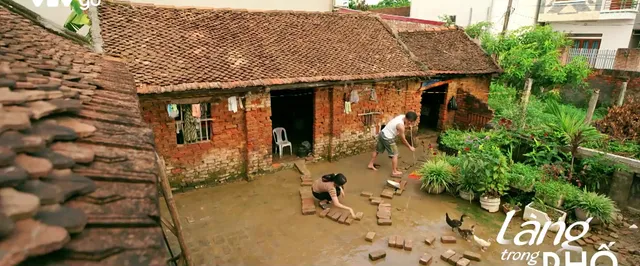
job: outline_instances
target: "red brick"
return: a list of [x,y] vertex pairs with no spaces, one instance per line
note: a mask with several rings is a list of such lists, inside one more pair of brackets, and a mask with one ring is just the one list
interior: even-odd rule
[[366,191],[362,191],[360,195],[366,197],[370,197],[374,194],[373,193]]
[[432,256],[429,254],[426,253],[422,255],[420,259],[420,264],[423,265],[430,265],[432,261]]
[[382,250],[377,250],[379,251],[376,251],[369,253],[369,259],[373,261],[381,259],[386,257],[386,251]]
[[436,240],[435,236],[431,235],[428,235],[425,239],[425,243],[429,245],[433,245],[434,244]]
[[448,261],[449,259],[450,258],[456,254],[455,251],[451,250],[448,250],[445,252],[440,256],[442,260]]
[[345,224],[350,225],[352,224],[354,220],[350,217],[349,217],[345,220]]
[[413,246],[413,241],[411,240],[405,240],[404,247],[405,250],[410,251],[412,250]]
[[355,219],[357,220],[361,220],[363,217],[363,212],[359,212],[357,213],[356,214],[356,215]]
[[394,191],[390,190],[386,190],[386,189],[382,191],[381,196],[381,197],[385,198],[392,199],[394,195]]
[[369,242],[373,242],[373,240],[376,234],[375,232],[368,232],[365,237],[365,240]]
[[313,182],[309,180],[310,181],[305,181],[301,182],[301,186],[312,186]]
[[373,199],[375,200],[371,200],[371,204],[373,205],[377,205],[383,202],[381,199]]
[[398,248],[403,248],[404,246],[404,238],[401,236],[397,236],[396,239],[396,243],[395,247]]
[[461,259],[457,261],[456,266],[469,266],[471,262],[470,260],[465,258],[461,258]]
[[391,213],[386,211],[379,211],[378,213],[377,211],[376,217],[379,219],[390,219],[391,217]]
[[481,261],[481,255],[477,253],[469,251],[465,251],[463,254],[463,257],[470,260],[475,261]]
[[337,212],[335,213],[331,216],[331,218],[332,220],[337,221],[338,221],[341,216],[342,216],[342,212]]
[[341,216],[339,217],[338,222],[342,224],[346,223],[347,217],[348,219],[350,215],[351,214],[347,212],[343,212]]
[[453,244],[457,242],[457,239],[453,236],[442,236],[441,238],[441,242],[447,244]]
[[377,224],[383,226],[388,226],[392,225],[392,220],[390,219],[378,219]]
[[316,213],[315,207],[314,209],[302,209],[302,214],[305,215],[311,215]]
[[458,261],[462,259],[463,259],[463,255],[461,254],[456,253],[447,260],[450,264],[455,266]]
[[319,213],[319,216],[322,218],[326,217],[329,212],[330,212],[330,208],[326,208],[328,209],[325,209]]
[[395,247],[396,245],[396,240],[397,236],[390,236],[388,240],[388,246],[391,247]]

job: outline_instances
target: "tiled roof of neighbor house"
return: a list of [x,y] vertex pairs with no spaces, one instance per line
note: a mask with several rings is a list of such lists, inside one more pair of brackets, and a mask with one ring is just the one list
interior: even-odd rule
[[377,17],[364,14],[342,14],[330,12],[254,11],[165,7],[118,2],[103,2],[99,7],[100,25],[104,51],[108,54],[124,58],[133,74],[140,93],[158,93],[171,91],[262,86],[307,82],[334,81],[420,76],[428,75],[403,50],[386,25]]
[[432,72],[440,74],[480,74],[497,73],[502,71],[494,60],[460,28],[454,26],[452,27],[443,27],[416,31],[400,32],[398,34],[403,43],[405,43],[414,56]]
[[40,26],[40,18],[12,2],[2,0],[0,4],[0,104],[0,265],[166,265],[166,257],[159,219],[157,188],[155,182],[158,171],[152,133],[142,121],[133,80],[123,63],[107,60],[84,47]]

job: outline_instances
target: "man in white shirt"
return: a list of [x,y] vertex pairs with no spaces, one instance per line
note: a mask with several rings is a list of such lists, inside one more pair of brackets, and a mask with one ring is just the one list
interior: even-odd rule
[[409,126],[417,120],[417,113],[410,111],[404,115],[400,115],[390,120],[382,131],[378,134],[377,139],[376,150],[373,152],[371,161],[369,162],[368,169],[377,170],[374,164],[376,158],[379,153],[387,152],[392,160],[392,176],[399,177],[403,174],[397,169],[398,161],[398,150],[395,141],[396,138],[399,134],[404,145],[406,145],[412,152],[416,149],[407,142],[405,135],[405,128],[408,124]]

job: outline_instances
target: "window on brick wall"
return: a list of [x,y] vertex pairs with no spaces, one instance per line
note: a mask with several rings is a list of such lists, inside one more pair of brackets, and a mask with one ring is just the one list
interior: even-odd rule
[[[176,130],[176,138],[177,144],[189,144],[210,141],[213,133],[211,110],[211,103],[201,103],[196,105],[188,104],[177,104],[179,115],[175,118]],[[193,116],[194,112],[198,112],[199,108],[199,116]]]

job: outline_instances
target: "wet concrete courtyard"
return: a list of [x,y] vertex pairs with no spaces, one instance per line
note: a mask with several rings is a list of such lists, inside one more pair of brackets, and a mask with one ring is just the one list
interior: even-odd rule
[[[419,180],[408,179],[407,191],[385,202],[391,202],[393,226],[378,226],[376,222],[376,206],[370,204],[368,198],[360,196],[360,191],[369,191],[379,196],[390,174],[390,160],[385,156],[379,156],[380,171],[372,171],[365,168],[371,154],[362,154],[331,163],[325,162],[306,165],[315,179],[326,173],[341,172],[347,176],[346,196],[341,202],[359,212],[364,212],[364,218],[348,226],[314,215],[302,216],[299,196],[300,174],[293,169],[259,177],[251,182],[240,182],[212,188],[205,188],[175,195],[187,243],[191,250],[193,265],[419,265],[418,261],[425,252],[434,256],[432,265],[449,265],[438,257],[448,249],[461,253],[467,250],[482,254],[482,261],[470,265],[527,265],[527,261],[502,261],[499,254],[506,249],[510,251],[555,251],[560,247],[549,245],[554,240],[549,236],[541,246],[526,247],[504,246],[494,242],[487,252],[481,252],[477,243],[464,241],[445,223],[445,212],[458,219],[463,212],[472,217],[465,220],[464,229],[476,224],[476,235],[483,239],[495,239],[506,216],[503,212],[489,213],[481,209],[478,203],[470,203],[445,193],[440,195],[431,195],[421,191]],[[388,237],[396,235],[413,240],[413,251],[407,251],[387,246]],[[380,249],[387,251],[387,258],[372,262],[368,259],[369,252]],[[507,240],[519,232],[520,219],[514,219],[507,234]],[[458,244],[442,244],[438,238],[443,235],[452,235],[458,238]],[[439,240],[432,247],[423,242],[428,234],[436,236]],[[401,148],[401,160],[413,161],[411,154],[407,149]],[[365,236],[370,231],[377,232],[373,244],[364,240]],[[168,232],[172,249],[177,250],[179,245]],[[594,249],[589,247],[584,250],[593,253]],[[165,207],[162,214],[169,217]],[[540,258],[538,265],[543,265]]]

